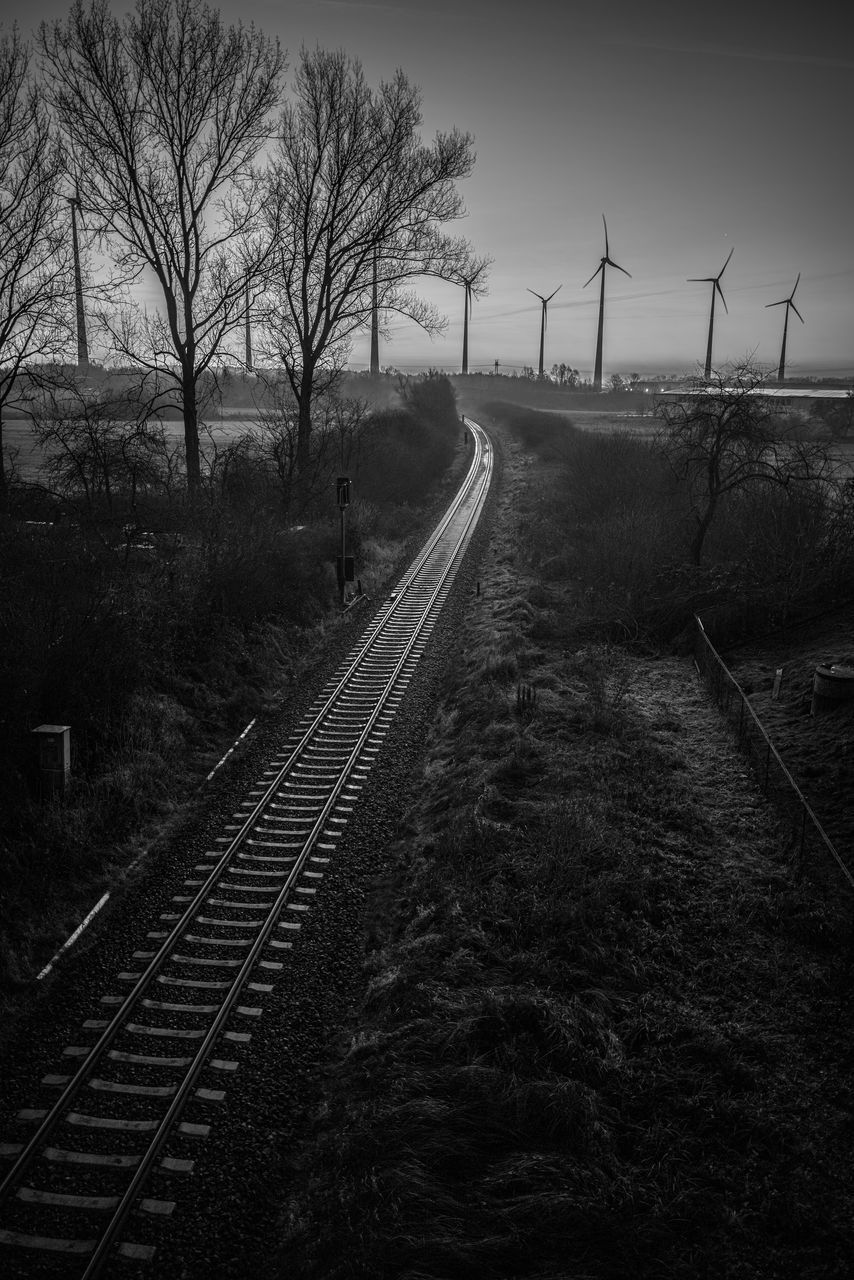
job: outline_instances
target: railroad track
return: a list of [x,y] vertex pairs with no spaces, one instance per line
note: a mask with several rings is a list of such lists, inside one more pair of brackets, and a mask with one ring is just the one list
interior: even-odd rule
[[209,1136],[237,1065],[236,1046],[248,1044],[303,919],[321,888],[323,877],[442,607],[485,500],[493,465],[489,439],[478,425],[466,419],[475,446],[468,475],[440,524],[354,647],[172,902],[100,1003],[96,1016],[83,1023],[79,1043],[65,1047],[61,1069],[42,1078],[34,1105],[17,1113],[16,1132],[0,1145],[6,1164],[0,1192],[0,1262],[23,1275],[40,1254],[39,1274],[51,1258],[60,1272],[87,1278],[102,1274],[118,1256],[148,1263],[157,1249],[157,1222],[171,1214],[180,1198],[180,1181],[193,1169],[192,1147]]

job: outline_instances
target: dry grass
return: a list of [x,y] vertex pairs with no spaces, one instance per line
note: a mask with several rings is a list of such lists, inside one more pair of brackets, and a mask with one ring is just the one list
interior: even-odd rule
[[[477,1278],[695,1280],[842,1280],[849,1275],[854,1237],[849,1012],[834,995],[835,963],[818,935],[822,905],[791,883],[781,832],[685,662],[634,658],[590,640],[584,618],[560,599],[561,631],[542,624],[555,605],[554,589],[512,555],[517,529],[498,525],[460,650],[466,656],[435,720],[425,774],[388,877],[375,893],[366,960],[367,991],[347,1049],[325,1077],[323,1111],[302,1150],[288,1153],[288,1197],[275,1273],[315,1280],[449,1280]],[[504,514],[523,511],[526,489],[542,481],[508,443]],[[522,705],[518,690],[523,683],[538,695]]]

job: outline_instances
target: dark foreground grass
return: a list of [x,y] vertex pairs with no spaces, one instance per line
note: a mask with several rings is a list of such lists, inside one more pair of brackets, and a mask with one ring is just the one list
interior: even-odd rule
[[[839,1280],[850,1276],[854,1234],[851,1164],[853,1098],[845,1081],[851,1018],[834,991],[836,960],[826,946],[822,904],[790,882],[783,837],[698,690],[673,695],[672,704],[646,696],[644,673],[616,649],[574,645],[572,632],[534,645],[529,638],[548,596],[513,560],[513,530],[504,544],[499,534],[479,611],[471,617],[458,679],[437,718],[421,796],[388,878],[376,890],[365,965],[369,987],[346,1050],[328,1071],[314,1132],[284,1169],[290,1191],[275,1274],[323,1280],[390,1280],[680,1278]],[[510,476],[506,502],[519,510],[520,486]]]

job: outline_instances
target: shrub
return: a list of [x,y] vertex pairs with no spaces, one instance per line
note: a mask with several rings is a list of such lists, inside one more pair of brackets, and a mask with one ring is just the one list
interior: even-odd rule
[[722,495],[705,539],[703,565],[694,562],[695,523],[688,494],[656,442],[621,433],[606,435],[578,431],[555,415],[494,403],[487,406],[493,419],[506,425],[522,444],[553,466],[549,480],[525,513],[523,552],[548,581],[571,587],[576,605],[592,626],[619,639],[670,641],[682,633],[696,610],[717,611],[730,636],[741,635],[759,619],[782,622],[843,582],[854,561],[854,509],[830,483],[816,484],[810,475],[795,468],[787,482],[773,485],[758,477]]

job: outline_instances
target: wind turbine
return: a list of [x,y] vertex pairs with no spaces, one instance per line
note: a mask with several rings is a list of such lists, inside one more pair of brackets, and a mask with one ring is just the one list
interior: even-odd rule
[[777,377],[777,381],[781,383],[785,381],[785,368],[787,337],[787,329],[790,307],[804,324],[804,320],[793,301],[800,277],[799,272],[795,284],[791,293],[787,298],[771,304],[766,304],[766,308],[784,304],[786,308],[784,323],[781,353]]
[[711,375],[713,332],[715,309],[716,293],[720,295],[725,310],[728,315],[728,310],[720,284],[720,280],[734,252],[734,245],[730,251],[724,264],[717,276],[702,278],[688,278],[690,282],[701,282],[712,283],[711,305],[706,356],[704,372],[704,378],[709,379]]
[[563,285],[559,285],[553,293],[546,298],[532,290],[528,289],[526,290],[541,300],[542,308],[541,325],[540,332],[539,363],[539,378],[542,379],[544,372],[544,338],[547,321],[547,305]]
[[74,264],[78,353],[77,360],[78,369],[87,370],[89,366],[89,360],[83,300],[82,280],[77,223],[77,213],[79,209],[82,223],[82,207],[79,195],[79,185],[75,182],[75,195],[67,198],[71,211],[72,240]]
[[607,224],[603,213],[603,221],[605,232],[605,255],[601,258],[599,266],[583,287],[587,287],[601,271],[601,278],[599,313],[593,385],[594,390],[601,390],[602,380],[602,361],[604,318],[605,274],[606,265],[614,267],[631,278],[630,273],[613,261],[610,257]]

